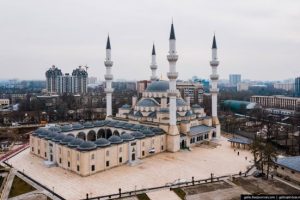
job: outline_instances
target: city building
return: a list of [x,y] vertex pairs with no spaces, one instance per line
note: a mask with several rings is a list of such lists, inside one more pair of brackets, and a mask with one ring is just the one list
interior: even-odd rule
[[88,77],[88,84],[96,84],[97,82],[97,77]]
[[204,89],[202,85],[198,82],[189,82],[177,81],[176,86],[180,93],[182,97],[183,98],[187,100],[188,97],[190,102],[192,104],[202,104],[203,102],[203,97]]
[[274,83],[273,86],[275,89],[279,89],[289,91],[294,91],[295,85],[295,83]]
[[299,183],[300,181],[300,156],[292,156],[288,157],[278,157],[276,161],[274,161],[275,165],[275,170],[274,170],[276,175],[284,178],[289,180],[293,180]]
[[250,101],[258,104],[265,108],[276,108],[290,110],[296,110],[297,104],[300,100],[300,98],[289,97],[280,95],[268,96],[259,96],[255,95],[255,96],[250,97]]
[[298,97],[300,97],[300,77],[296,77],[298,78],[295,78],[295,87],[294,85],[295,91],[295,95]]
[[245,83],[241,82],[242,83],[238,83],[237,86],[237,91],[248,91],[249,87],[249,83]]
[[73,71],[71,75],[69,73],[63,74],[60,69],[59,69],[53,65],[46,73],[46,88],[48,93],[51,94],[58,94],[60,95],[65,93],[72,94],[82,94],[87,93],[87,89],[88,77],[87,71],[82,67],[80,66],[74,70]]
[[[220,125],[217,114],[217,98],[218,90],[217,86],[218,78],[217,69],[218,65],[216,40],[214,35],[212,49],[212,60],[210,64],[212,68],[212,74],[210,77],[212,83],[210,91],[212,98],[212,116],[207,116],[203,108],[198,105],[190,105],[190,102],[183,99],[176,87],[176,82],[178,75],[176,68],[176,64],[178,57],[176,49],[176,40],[174,27],[172,22],[169,43],[169,52],[167,56],[169,63],[168,81],[152,79],[152,81],[145,89],[142,93],[140,98],[132,97],[132,105],[126,104],[120,107],[116,116],[112,116],[112,102],[113,88],[110,86],[113,79],[112,69],[113,65],[111,58],[111,48],[109,36],[107,40],[105,64],[106,70],[105,78],[106,82],[105,93],[106,91],[106,120],[81,123],[66,124],[62,126],[57,125],[44,128],[39,128],[30,135],[30,148],[31,153],[44,159],[46,165],[50,166],[55,165],[74,172],[82,176],[86,176],[117,166],[124,164],[135,164],[144,158],[164,151],[173,152],[192,147],[205,141],[209,141],[220,137]],[[155,76],[152,70],[151,78]]]
[[237,86],[237,84],[241,82],[241,74],[230,74],[229,77],[229,84],[232,86]]
[[8,99],[0,99],[0,107],[9,106],[10,104],[10,100]]
[[146,89],[151,82],[150,80],[140,80],[142,81],[138,81],[137,84],[137,93],[139,97],[142,95],[142,94]]

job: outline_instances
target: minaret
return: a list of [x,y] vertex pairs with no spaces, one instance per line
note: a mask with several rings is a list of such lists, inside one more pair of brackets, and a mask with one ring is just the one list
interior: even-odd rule
[[217,85],[219,77],[219,76],[217,73],[217,68],[219,64],[219,62],[217,56],[217,47],[215,35],[214,35],[213,39],[212,50],[212,59],[210,62],[210,64],[212,68],[212,73],[210,76],[211,82],[211,86],[210,91],[212,99],[212,123],[216,128],[216,137],[219,138],[221,134],[220,125],[219,120],[217,114],[217,97],[219,89],[218,89]]
[[113,75],[111,74],[111,70],[113,63],[111,60],[111,48],[109,35],[107,39],[106,52],[106,58],[104,62],[106,69],[106,73],[104,77],[106,82],[106,86],[105,90],[106,96],[106,117],[111,117],[112,115],[112,94],[113,90],[112,85]]
[[155,46],[153,43],[152,54],[152,61],[150,67],[152,71],[152,76],[150,77],[151,81],[155,81],[159,79],[158,78],[156,74],[157,66],[156,61],[156,57]]
[[179,132],[177,127],[176,110],[177,110],[176,105],[176,100],[177,96],[179,93],[176,87],[176,80],[178,76],[178,74],[176,71],[176,63],[178,59],[178,56],[176,50],[176,41],[174,27],[173,22],[172,22],[170,35],[169,40],[169,53],[167,56],[167,58],[169,62],[169,71],[167,74],[169,81],[169,88],[168,92],[169,100],[169,128],[167,140],[167,147],[168,151],[175,152],[179,150],[180,148],[180,137]]

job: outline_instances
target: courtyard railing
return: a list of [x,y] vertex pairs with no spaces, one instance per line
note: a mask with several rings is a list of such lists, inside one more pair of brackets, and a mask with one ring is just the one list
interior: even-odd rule
[[193,176],[191,181],[180,182],[174,184],[170,183],[163,186],[153,187],[149,188],[145,188],[137,190],[122,192],[120,187],[119,192],[113,194],[100,196],[94,197],[89,197],[89,194],[86,194],[86,198],[81,200],[106,200],[117,199],[127,197],[132,197],[141,194],[158,190],[165,189],[172,189],[186,187],[204,184],[217,182],[230,178],[234,178],[243,176],[245,177],[249,176],[248,173],[250,171],[249,168],[246,172],[242,173],[242,172],[235,174],[216,177],[214,177],[211,173],[211,177],[206,179],[194,180]]

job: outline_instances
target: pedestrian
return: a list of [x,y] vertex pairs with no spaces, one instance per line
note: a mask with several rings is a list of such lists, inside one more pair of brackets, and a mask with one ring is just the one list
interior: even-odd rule
[[247,156],[246,155],[245,160],[247,160]]
[[239,150],[237,154],[239,157]]
[[234,153],[236,151],[235,147],[234,149]]

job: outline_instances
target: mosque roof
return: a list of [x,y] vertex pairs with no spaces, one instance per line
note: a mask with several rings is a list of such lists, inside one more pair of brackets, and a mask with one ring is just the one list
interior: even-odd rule
[[64,134],[60,133],[61,134],[57,134],[57,136],[51,139],[53,140],[51,141],[58,142],[62,140],[66,137]]
[[131,135],[137,139],[142,139],[146,137],[143,133],[139,131],[134,131],[136,132],[132,132]]
[[133,115],[136,117],[143,117],[142,113],[139,111],[138,111]]
[[83,151],[88,151],[93,150],[97,148],[97,145],[93,142],[89,141],[85,141],[81,143],[77,148],[78,150]]
[[79,130],[84,128],[85,127],[81,124],[79,123],[76,123],[72,124],[73,131],[74,130]]
[[103,126],[105,122],[104,121],[100,121],[98,120],[93,123],[95,125],[93,126],[99,127]]
[[164,133],[164,130],[158,127],[154,127],[153,129],[152,127],[152,130],[154,133],[159,135]]
[[50,140],[51,140],[57,136],[59,134],[55,132],[50,132],[46,137],[45,135],[45,139]]
[[216,38],[215,40],[215,36],[214,34],[213,40],[212,49],[217,49]]
[[91,122],[86,122],[82,125],[86,128],[93,128],[94,126],[95,125]]
[[112,143],[110,144],[119,144],[123,142],[123,139],[116,135],[112,135],[112,136],[107,139]]
[[197,125],[199,126],[194,126],[190,128],[190,132],[188,134],[193,136],[196,135],[200,135],[208,133],[209,131],[213,129],[213,127],[211,127],[203,125]]
[[298,172],[300,172],[300,156],[292,156],[288,157],[278,157],[276,162],[275,160],[275,163],[279,165],[284,166],[292,170],[294,170]]
[[187,106],[188,104],[181,98],[177,98],[176,101],[176,105],[179,106]]
[[98,147],[106,147],[110,145],[112,143],[110,141],[104,138],[100,138],[96,140],[95,143],[97,146]]
[[142,133],[147,137],[151,137],[155,135],[155,133],[149,129],[146,129],[142,130]]
[[175,40],[176,39],[175,35],[174,26],[172,22],[171,28],[169,40],[170,38],[170,40],[173,39]]
[[167,92],[167,91],[169,88],[169,83],[170,82],[161,80],[159,81],[155,81],[153,82],[147,87],[146,92]]
[[71,148],[77,148],[80,144],[84,142],[84,140],[80,138],[74,138],[73,140],[68,143],[68,146]]
[[124,140],[122,141],[131,141],[135,139],[133,135],[132,137],[132,135],[128,133],[124,133],[123,135],[122,133],[120,137],[122,137],[120,138]]
[[66,145],[75,139],[73,136],[67,135],[67,136],[63,138],[60,142],[61,145]]
[[153,42],[152,55],[156,55],[155,48],[155,46]]
[[61,126],[62,133],[63,132],[67,132],[73,130],[72,126],[69,124],[68,124]]
[[58,126],[50,126],[52,127],[48,128],[49,131],[54,132],[61,132],[61,128]]
[[184,115],[188,117],[193,115],[192,111],[190,110],[186,112],[187,113]]
[[138,100],[137,106],[148,107],[152,107],[159,106],[159,104],[155,99],[151,98],[145,98],[141,99],[139,102]]
[[108,35],[106,47],[106,49],[111,49],[110,40],[109,35]]
[[156,111],[152,111],[154,112],[149,113],[148,117],[155,118],[156,118],[157,115],[155,114],[157,114]]
[[132,107],[130,105],[126,104],[125,104],[120,108],[126,109],[130,109]]

